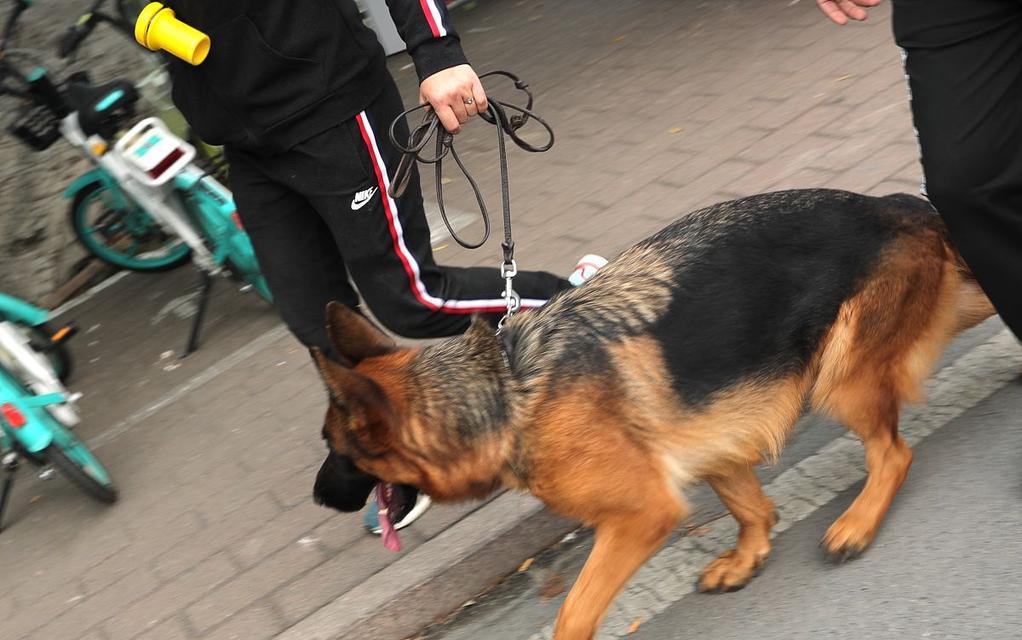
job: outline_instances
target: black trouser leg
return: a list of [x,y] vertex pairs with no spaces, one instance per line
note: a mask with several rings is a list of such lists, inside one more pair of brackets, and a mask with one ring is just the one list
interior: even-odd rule
[[1022,3],[1017,0],[894,0],[895,37],[906,52],[906,68],[910,84],[914,119],[919,135],[928,196],[948,225],[953,241],[1008,326],[1022,338]]
[[266,176],[247,154],[232,152],[230,158],[235,199],[242,222],[252,241],[262,271],[274,296],[274,303],[287,326],[304,345],[317,348],[334,355],[325,331],[325,308],[330,301],[339,301],[354,308],[358,307],[358,297],[348,280],[347,271],[329,228],[305,197]]

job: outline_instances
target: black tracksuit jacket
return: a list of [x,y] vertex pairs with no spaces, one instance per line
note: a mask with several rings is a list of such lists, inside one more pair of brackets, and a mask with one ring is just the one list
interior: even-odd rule
[[[264,153],[278,153],[357,114],[375,99],[387,81],[385,54],[373,31],[365,25],[354,0],[167,0],[180,19],[211,36],[211,52],[204,63],[196,68],[172,58],[173,100],[203,141]],[[388,0],[390,11],[414,61],[420,80],[443,69],[467,62],[440,0]]]

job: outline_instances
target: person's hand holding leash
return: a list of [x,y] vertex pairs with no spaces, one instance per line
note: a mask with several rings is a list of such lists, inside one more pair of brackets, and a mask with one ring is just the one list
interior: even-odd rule
[[470,65],[465,64],[447,68],[426,78],[420,85],[420,104],[428,102],[436,113],[442,125],[451,133],[458,133],[461,125],[471,117],[487,110],[488,104],[485,92],[477,75]]
[[817,0],[818,6],[828,18],[839,25],[843,25],[848,22],[849,18],[854,20],[861,21],[866,19],[868,14],[864,7],[873,7],[878,5],[882,0]]

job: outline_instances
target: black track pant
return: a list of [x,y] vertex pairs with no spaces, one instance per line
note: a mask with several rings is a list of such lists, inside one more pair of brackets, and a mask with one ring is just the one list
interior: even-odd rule
[[899,45],[905,50],[915,124],[919,135],[927,194],[948,225],[952,239],[1006,323],[1022,339],[1022,0],[894,0],[894,33]]
[[[458,334],[468,328],[471,313],[502,314],[506,306],[500,295],[505,284],[497,268],[442,268],[434,262],[417,174],[413,176],[401,199],[387,197],[388,182],[400,158],[387,137],[390,123],[404,108],[394,83],[389,82],[380,96],[362,113],[282,154],[266,157],[230,148],[231,182],[241,219],[252,240],[261,266],[284,321],[303,344],[331,352],[324,329],[325,305],[335,300],[357,308],[358,298],[351,280],[375,317],[390,330],[408,338],[433,338]],[[568,286],[567,281],[548,273],[521,271],[515,279],[515,288],[523,299],[523,308],[539,307],[556,292]]]

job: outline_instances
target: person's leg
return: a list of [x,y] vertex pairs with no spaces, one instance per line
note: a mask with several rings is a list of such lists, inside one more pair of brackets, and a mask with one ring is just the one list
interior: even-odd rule
[[905,50],[914,119],[919,135],[927,194],[946,222],[953,241],[1008,326],[1022,339],[1022,136],[1022,3],[1017,0],[894,0],[894,26],[897,42]]
[[[505,284],[497,268],[462,268],[438,266],[434,260],[417,174],[413,174],[402,198],[393,199],[387,193],[391,176],[400,158],[391,145],[388,134],[390,123],[403,109],[396,87],[388,81],[388,86],[371,106],[335,133],[340,136],[345,128],[352,141],[344,149],[339,142],[327,148],[328,137],[311,141],[305,148],[312,154],[321,156],[320,162],[341,169],[350,167],[353,155],[361,165],[363,181],[346,193],[321,192],[311,199],[330,224],[355,284],[374,316],[391,331],[409,338],[434,338],[459,334],[468,328],[472,313],[502,315],[506,305],[501,295]],[[523,300],[523,308],[534,308],[542,305],[555,293],[570,286],[567,281],[550,273],[520,271],[513,283]]]
[[[270,158],[257,158],[243,152],[231,151],[230,156],[233,189],[242,223],[252,240],[261,269],[269,284],[278,311],[289,328],[305,346],[318,348],[336,359],[336,353],[326,334],[325,312],[328,302],[339,301],[355,309],[359,307],[358,296],[348,281],[346,269],[329,226],[304,197],[292,189],[287,178],[297,172],[288,166],[299,166],[306,159],[300,154],[286,154]],[[346,510],[356,509],[368,498],[376,479],[355,469],[349,462],[332,453],[326,458],[317,477],[317,501]],[[429,506],[429,499],[410,486],[395,487],[400,493],[396,523],[400,528],[412,524]],[[367,529],[379,535],[377,505],[371,501],[363,519]]]
[[262,160],[243,152],[233,151],[229,153],[232,175],[232,187],[242,224],[252,241],[260,267],[269,284],[276,308],[291,331],[306,347],[316,347],[333,356],[325,328],[325,310],[329,301],[339,301],[354,308],[358,307],[358,296],[348,281],[346,268],[328,226],[303,196],[276,181],[259,167],[261,163],[276,160]]

